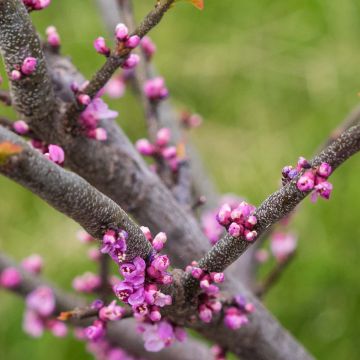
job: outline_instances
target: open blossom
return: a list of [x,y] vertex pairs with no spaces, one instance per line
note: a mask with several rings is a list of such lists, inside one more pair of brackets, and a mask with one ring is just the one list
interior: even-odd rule
[[276,260],[280,262],[284,260],[291,254],[296,250],[297,244],[297,237],[290,233],[288,233],[277,232],[272,235],[271,239],[270,248],[272,253],[276,259]]
[[13,267],[9,267],[5,269],[0,273],[0,286],[1,286],[5,288],[14,288],[21,284],[21,279],[22,281],[21,275],[17,269]]
[[41,256],[37,254],[34,254],[22,260],[21,265],[25,270],[29,272],[34,274],[38,274],[42,271],[43,265],[43,260]]
[[161,100],[167,97],[169,92],[165,85],[165,81],[163,77],[155,77],[155,78],[147,80],[144,86],[144,92],[147,97],[151,100],[156,101]]
[[38,314],[45,317],[51,315],[55,309],[55,298],[53,292],[50,288],[45,286],[41,286],[36,289],[29,294],[28,294],[26,298],[26,302],[27,308],[34,311]]

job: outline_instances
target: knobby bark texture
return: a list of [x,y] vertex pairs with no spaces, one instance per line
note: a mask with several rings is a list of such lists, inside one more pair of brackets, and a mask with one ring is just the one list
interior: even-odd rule
[[[132,355],[145,359],[154,360],[195,360],[193,359],[206,360],[211,359],[211,354],[207,346],[189,338],[185,344],[176,344],[158,353],[150,353],[145,351],[142,339],[136,332],[136,326],[133,319],[125,319],[115,322],[110,322],[107,334],[108,340],[113,344],[121,347]],[[63,311],[68,311],[77,308],[82,308],[86,306],[86,302],[82,298],[64,292],[45,281],[41,278],[25,272],[12,260],[0,252],[0,273],[5,269],[9,267],[15,267],[21,273],[22,281],[19,287],[11,290],[24,298],[37,288],[41,286],[48,286],[53,290],[56,300],[56,315]],[[90,318],[83,319],[72,319],[72,325],[83,327],[88,325],[96,318]]]
[[4,128],[0,127],[0,143],[7,142],[18,145],[23,149],[20,153],[9,157],[6,162],[0,165],[0,172],[28,189],[39,196],[53,207],[77,222],[95,238],[101,239],[105,231],[112,228],[126,230],[129,235],[127,242],[128,249],[126,253],[127,259],[132,259],[136,256],[140,256],[146,259],[151,254],[152,248],[150,244],[145,238],[141,230],[117,204],[93,187],[83,179],[77,175],[64,169],[50,161],[38,151],[34,149],[18,136]]

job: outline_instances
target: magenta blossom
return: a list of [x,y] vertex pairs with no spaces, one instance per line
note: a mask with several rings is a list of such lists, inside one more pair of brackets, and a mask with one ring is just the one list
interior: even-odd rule
[[5,288],[15,288],[21,284],[22,278],[20,273],[16,268],[12,267],[8,267],[1,272],[0,277],[0,286],[1,286]]
[[118,320],[122,318],[125,312],[125,310],[123,307],[116,305],[116,301],[114,300],[107,306],[101,308],[99,312],[99,316],[100,320],[107,321],[113,321]]
[[156,101],[161,100],[167,97],[168,95],[168,90],[165,85],[165,81],[164,78],[160,77],[155,77],[155,78],[148,80],[147,81],[144,86],[144,92],[147,97],[151,100]]
[[48,160],[50,160],[55,163],[61,165],[63,164],[65,159],[65,155],[64,151],[60,146],[51,144],[48,147],[48,152],[44,154],[50,159]]
[[28,124],[24,121],[22,120],[18,120],[13,123],[13,127],[16,132],[21,135],[24,135],[28,133],[29,132],[29,128]]
[[37,254],[33,254],[26,258],[21,262],[21,266],[27,271],[34,274],[38,274],[42,271],[43,265],[43,260],[41,256]]
[[21,72],[26,75],[30,75],[35,71],[37,64],[37,59],[33,57],[26,57],[21,67]]
[[47,41],[50,46],[55,47],[59,47],[61,43],[60,37],[58,33],[56,28],[53,26],[49,26],[46,30],[45,32],[47,36]]
[[50,315],[54,312],[55,308],[55,298],[52,290],[49,287],[43,286],[39,287],[26,296],[26,302],[27,308],[34,311],[40,315],[46,317]]

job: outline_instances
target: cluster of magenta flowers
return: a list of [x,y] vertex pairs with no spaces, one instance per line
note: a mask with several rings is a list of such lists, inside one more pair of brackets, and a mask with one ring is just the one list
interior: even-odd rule
[[225,309],[224,316],[224,322],[225,326],[232,330],[236,330],[248,324],[249,322],[249,315],[255,311],[255,308],[253,304],[246,301],[245,296],[239,295],[234,297],[233,304]]
[[314,203],[318,198],[319,196],[325,199],[329,199],[333,188],[332,184],[327,180],[332,172],[332,168],[328,163],[324,162],[316,167],[312,167],[310,163],[303,157],[300,157],[296,167],[288,166],[284,167],[282,171],[282,181],[284,185],[286,183],[296,178],[300,173],[301,175],[297,181],[297,187],[300,191],[305,192],[312,192],[311,199]]
[[113,290],[117,298],[131,307],[133,314],[139,325],[139,330],[143,335],[145,343],[145,348],[149,351],[159,351],[164,347],[169,346],[176,340],[184,338],[178,334],[183,332],[164,318],[163,320],[160,311],[164,306],[171,305],[172,299],[170,295],[167,295],[160,291],[160,286],[171,284],[173,280],[172,276],[168,271],[170,264],[169,258],[165,255],[159,254],[163,247],[167,239],[165,233],[160,232],[154,238],[148,228],[142,226],[142,230],[147,240],[152,244],[153,252],[147,261],[139,257],[137,257],[130,261],[126,261],[126,255],[128,234],[123,230],[117,230],[111,229],[107,230],[103,237],[103,243],[100,251],[109,255],[119,267],[119,272],[123,279],[112,286]]
[[98,96],[92,99],[88,95],[83,92],[88,84],[87,81],[80,86],[74,82],[71,87],[80,104],[81,104],[87,107],[82,112],[79,117],[78,122],[81,128],[84,132],[87,137],[93,139],[100,141],[104,141],[107,140],[107,133],[105,129],[100,126],[101,121],[105,121],[114,120],[118,116],[118,112],[109,109],[108,105]]
[[[140,43],[141,39],[138,35],[130,35],[127,27],[125,24],[119,23],[115,29],[115,36],[118,43],[117,46],[121,48],[121,47],[125,48],[132,49],[136,48]],[[107,45],[105,39],[102,37],[98,37],[94,42],[94,47],[97,52],[107,57],[111,55],[111,49]],[[136,54],[130,54],[121,66],[125,69],[132,69],[136,67],[140,60],[140,57]]]
[[223,282],[225,278],[223,273],[209,272],[204,270],[199,267],[198,263],[194,261],[192,264],[186,267],[186,272],[190,273],[192,277],[198,280],[202,291],[198,298],[199,302],[198,311],[199,318],[205,323],[210,323],[213,318],[214,314],[219,313],[222,309],[222,304],[220,300],[220,288],[216,285]]
[[170,144],[171,136],[171,130],[168,128],[161,128],[157,133],[155,143],[153,144],[147,139],[143,138],[138,140],[135,145],[137,149],[143,156],[147,156],[152,157],[156,160],[163,159],[174,173],[178,170],[181,160],[178,155],[177,147]]
[[49,6],[51,2],[51,0],[22,0],[25,6],[27,7],[28,11],[42,10],[43,9]]
[[33,57],[26,57],[21,65],[15,65],[13,70],[10,72],[10,76],[9,76],[11,80],[15,81],[19,80],[25,76],[28,76],[32,74],[36,70],[37,64],[37,59]]
[[253,228],[257,223],[257,219],[255,215],[254,215],[256,208],[252,205],[244,201],[243,201],[235,208],[233,210],[229,204],[223,204],[220,209],[217,215],[217,219],[220,224],[225,227],[230,236],[235,237],[243,237],[250,242],[254,241],[257,236],[257,232]]
[[213,210],[208,210],[204,212],[201,216],[201,225],[204,233],[207,237],[212,245],[216,244],[222,235],[224,231],[224,227],[217,221],[217,215],[220,209],[224,204],[228,204],[232,210],[238,206],[242,200],[236,196],[231,194],[227,194],[229,195],[224,195],[221,199],[219,203],[219,207]]

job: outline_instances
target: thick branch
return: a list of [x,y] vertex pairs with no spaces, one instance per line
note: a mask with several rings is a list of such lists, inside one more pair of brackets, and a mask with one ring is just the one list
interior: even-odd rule
[[37,151],[33,149],[19,137],[4,128],[0,128],[0,143],[7,141],[21,146],[23,150],[20,154],[11,156],[5,164],[0,165],[0,172],[28,189],[39,196],[53,207],[77,222],[95,238],[101,239],[105,231],[110,228],[118,228],[125,229],[129,235],[128,242],[127,257],[131,259],[136,256],[147,257],[151,252],[151,246],[139,228],[118,205],[97,190],[76,174],[67,171],[47,159]]
[[[132,319],[126,319],[110,323],[109,329],[107,333],[108,339],[114,344],[119,346],[131,354],[139,357],[154,360],[166,360],[170,359],[177,360],[191,360],[195,359],[204,360],[211,359],[211,355],[209,349],[204,345],[190,338],[187,341],[184,345],[177,344],[158,353],[149,353],[144,350],[143,342],[140,336],[136,333],[135,324]],[[83,308],[87,305],[81,298],[65,293],[49,284],[40,278],[29,274],[25,272],[14,263],[11,259],[7,258],[4,254],[0,253],[0,274],[6,267],[17,267],[23,279],[20,286],[11,290],[24,297],[37,288],[41,286],[48,286],[52,288],[56,298],[56,312],[66,311],[77,308]],[[93,320],[86,317],[84,320],[80,315],[80,319],[72,318],[72,324],[78,326],[87,326]]]
[[[285,186],[268,197],[257,209],[255,213],[258,222],[255,228],[259,236],[274,224],[287,215],[309,194],[297,189],[296,183],[299,177],[298,177]],[[217,243],[200,262],[200,266],[211,271],[223,271],[243,254],[251,244],[251,243],[242,238],[240,239],[227,235]],[[324,162],[329,163],[334,170],[350,157],[360,150],[360,126],[359,124],[349,129],[311,161],[312,166],[317,166]]]
[[5,63],[6,70],[8,74],[17,67],[21,65],[26,57],[33,57],[37,59],[37,64],[35,72],[28,76],[24,76],[22,79],[15,81],[10,80],[11,96],[15,109],[28,119],[41,123],[48,119],[49,115],[55,107],[55,100],[51,82],[48,75],[44,57],[40,45],[40,41],[32,24],[25,6],[21,0],[0,0],[0,50]]

